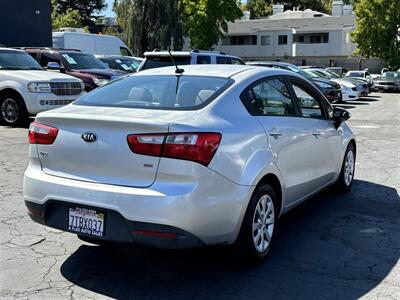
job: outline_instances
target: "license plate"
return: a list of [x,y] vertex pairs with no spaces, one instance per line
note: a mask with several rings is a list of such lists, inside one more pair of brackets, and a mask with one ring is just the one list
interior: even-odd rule
[[97,211],[93,209],[74,207],[69,208],[68,230],[77,233],[102,237],[104,234],[104,228],[105,214]]

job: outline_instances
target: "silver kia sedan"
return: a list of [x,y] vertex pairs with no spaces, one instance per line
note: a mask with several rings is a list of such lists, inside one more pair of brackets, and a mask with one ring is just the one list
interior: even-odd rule
[[136,243],[165,248],[181,248],[220,244],[234,244],[241,254],[249,258],[261,259],[267,255],[275,236],[278,217],[330,185],[335,185],[338,190],[350,191],[355,169],[356,146],[355,137],[345,122],[350,114],[342,109],[332,107],[318,89],[307,80],[289,71],[251,66],[217,65],[192,65],[177,69],[169,67],[148,70],[116,80],[83,96],[68,106],[39,114],[29,128],[30,162],[25,173],[23,194],[29,214],[33,220],[42,224],[77,234],[83,240],[98,244],[111,243]]

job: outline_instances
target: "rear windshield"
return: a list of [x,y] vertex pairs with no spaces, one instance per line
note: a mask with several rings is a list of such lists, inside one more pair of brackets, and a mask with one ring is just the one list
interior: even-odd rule
[[136,75],[118,79],[79,98],[74,104],[81,105],[116,107],[139,108],[167,109],[178,110],[191,110],[200,108],[205,106],[226,89],[233,81],[232,79],[217,77],[195,76],[155,75]]
[[[161,56],[155,57],[148,56],[150,57],[147,57],[145,62],[142,68],[142,70],[156,68],[161,67],[172,66],[174,65],[170,57],[165,57]],[[173,58],[175,62],[178,66],[181,65],[189,65],[191,60],[190,56],[181,57],[177,56],[174,56]]]

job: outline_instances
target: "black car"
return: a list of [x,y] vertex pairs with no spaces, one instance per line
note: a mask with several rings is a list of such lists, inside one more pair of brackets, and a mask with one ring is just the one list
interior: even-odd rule
[[273,62],[246,62],[246,64],[251,65],[267,67],[285,69],[296,73],[306,78],[314,84],[325,96],[330,102],[341,102],[342,96],[341,92],[341,88],[339,84],[324,78],[313,77],[305,71],[294,65],[289,63],[271,61]]
[[110,69],[106,64],[96,58],[91,54],[82,52],[78,50],[57,49],[45,48],[24,48],[25,51],[38,61],[41,66],[50,70],[53,69],[58,69],[63,73],[79,78],[84,82],[86,91],[90,91],[109,82],[114,79],[124,75],[124,72]]
[[111,69],[118,70],[128,73],[133,73],[137,71],[139,66],[143,59],[134,57],[123,56],[119,55],[96,55],[96,58],[100,60],[109,66]]

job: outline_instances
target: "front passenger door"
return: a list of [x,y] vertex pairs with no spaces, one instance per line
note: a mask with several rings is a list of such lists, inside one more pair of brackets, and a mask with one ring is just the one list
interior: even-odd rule
[[325,107],[324,100],[313,88],[306,83],[297,79],[291,78],[291,85],[296,100],[301,113],[301,126],[308,136],[312,137],[313,141],[313,145],[308,151],[310,158],[309,174],[313,190],[317,190],[334,180],[340,167],[341,158],[339,157],[342,140],[341,133],[337,130],[329,119],[328,113]]

